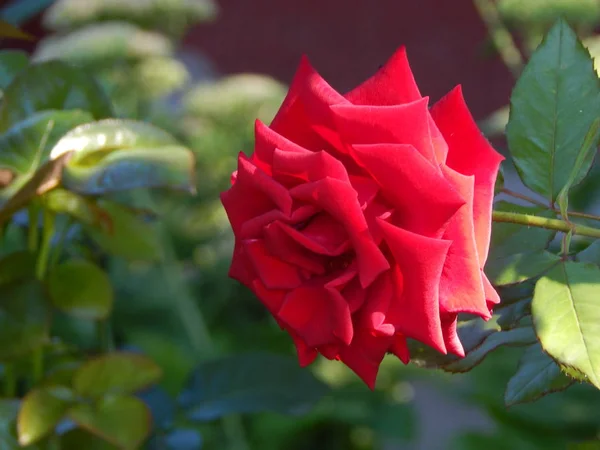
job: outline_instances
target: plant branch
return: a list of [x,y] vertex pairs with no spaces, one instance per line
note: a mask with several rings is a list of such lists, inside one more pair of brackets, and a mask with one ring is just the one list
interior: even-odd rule
[[[500,192],[512,197],[525,201],[534,205],[549,209],[554,212],[560,214],[560,210],[554,207],[550,207],[546,204],[533,198],[516,192],[508,189],[504,187]],[[600,216],[595,215],[587,213],[568,211],[568,216],[591,220],[600,221]]]
[[511,223],[560,231],[566,233],[570,232],[574,235],[584,236],[594,238],[600,238],[600,229],[568,222],[558,219],[554,219],[520,213],[497,211],[493,211],[492,220],[495,222]]
[[515,78],[518,78],[524,65],[521,53],[515,43],[511,33],[504,24],[494,2],[490,0],[475,0],[474,3],[480,16],[484,22],[488,30],[490,36],[503,61]]

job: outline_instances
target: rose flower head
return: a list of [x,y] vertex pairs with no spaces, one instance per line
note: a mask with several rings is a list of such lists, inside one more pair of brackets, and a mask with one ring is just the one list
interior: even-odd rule
[[319,353],[330,359],[341,360],[373,389],[379,366],[386,353],[392,353],[407,364],[410,358],[407,339],[417,340],[444,354],[465,355],[457,333],[457,316],[462,312],[490,319],[492,308],[500,299],[482,270],[488,254],[494,186],[502,156],[494,150],[478,129],[458,87],[429,109],[428,98],[420,94],[402,47],[375,75],[344,96],[335,90],[313,69],[307,59],[302,60],[285,99],[270,126],[256,122],[254,153],[249,157],[240,153],[231,188],[220,195],[236,239],[229,275],[249,288],[293,339],[301,366],[310,364]]

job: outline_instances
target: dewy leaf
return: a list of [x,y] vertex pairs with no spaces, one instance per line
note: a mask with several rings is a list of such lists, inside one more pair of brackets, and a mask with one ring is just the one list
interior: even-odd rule
[[541,277],[536,286],[532,303],[532,312],[535,328],[543,349],[559,363],[568,367],[572,367],[587,376],[591,383],[600,388],[600,310],[597,303],[600,296],[600,269],[596,265],[566,261],[560,264]]
[[531,326],[526,326],[515,328],[505,331],[496,332],[487,337],[481,345],[468,352],[465,357],[442,367],[445,371],[457,373],[467,372],[477,365],[492,351],[501,346],[507,345],[510,346],[519,346],[530,345],[536,342],[535,332]]
[[[500,286],[522,282],[537,276],[559,261],[559,257],[544,250],[556,232],[540,228],[526,227],[518,224],[493,222],[490,252],[485,270],[493,285]],[[550,216],[552,213],[538,207],[529,207],[512,204],[501,201],[494,206],[498,210],[545,216]]]
[[561,213],[564,218],[568,218],[568,196],[570,190],[587,161],[595,155],[600,137],[600,118],[596,118],[590,127],[586,135],[583,143],[580,149],[570,174],[569,178],[559,194],[557,200]]
[[46,111],[35,113],[11,127],[8,131],[0,135],[0,170],[3,175],[0,181],[0,204],[8,202],[26,183],[32,179],[40,167],[48,163],[50,151],[63,135],[76,126],[88,122],[94,118],[86,112],[74,110],[75,111]]
[[68,388],[62,387],[50,387],[33,390],[29,392],[23,400],[19,413],[17,423],[17,427],[19,442],[22,446],[26,446],[35,443],[52,431],[58,423],[62,420],[73,400],[73,394]]
[[187,410],[190,420],[209,421],[230,414],[269,411],[284,413],[303,413],[310,409],[316,402],[328,392],[327,386],[313,376],[311,372],[300,367],[294,359],[273,354],[259,353],[251,353],[220,358],[200,364],[193,375],[187,390],[181,395],[180,404]]
[[98,205],[105,221],[110,223],[109,227],[99,227],[84,225],[86,232],[102,250],[114,256],[119,256],[129,260],[152,261],[160,260],[162,256],[162,250],[158,234],[152,224],[145,222],[132,211],[121,205],[101,200]]
[[48,337],[49,319],[49,313],[46,303],[44,289],[41,283],[35,280],[2,286],[0,290],[0,360],[9,360],[26,354],[44,343]]
[[[573,166],[586,135],[592,124],[600,115],[600,84],[588,52],[564,20],[560,20],[550,31],[540,46],[532,56],[516,85],[511,98],[511,109],[507,132],[508,144],[520,177],[524,184],[553,203],[559,193],[568,182],[571,175],[567,169]],[[572,183],[573,187],[584,178],[592,163],[593,151],[582,162]]]
[[147,123],[128,120],[109,119],[81,126],[71,131],[58,142],[51,152],[51,157],[54,158],[66,152],[73,151],[74,155],[64,171],[64,185],[70,190],[84,194],[95,195],[143,187],[167,187],[190,190],[194,189],[194,170],[195,162],[193,154],[190,150],[179,145],[171,135]]
[[80,395],[85,397],[96,398],[109,394],[129,394],[146,388],[159,381],[162,375],[162,370],[151,360],[145,356],[133,353],[111,353],[89,361],[78,369],[73,378],[73,388]]
[[10,84],[17,74],[27,67],[29,63],[27,53],[16,50],[2,50],[0,53],[0,91],[2,91]]
[[83,319],[96,320],[105,319],[111,312],[114,299],[113,289],[108,275],[98,266],[87,260],[73,259],[62,263],[50,271],[47,282],[49,296],[53,305],[58,309],[66,313]]
[[536,400],[546,394],[565,389],[573,383],[573,380],[565,375],[555,361],[542,351],[541,344],[537,343],[527,348],[522,356],[516,374],[509,380],[505,394],[505,402],[507,406]]
[[135,397],[121,396],[110,396],[102,399],[94,405],[85,403],[72,407],[69,412],[69,417],[82,428],[96,435],[123,450],[133,450],[138,448],[151,432],[151,416],[149,410],[143,402]]
[[33,113],[45,110],[71,110],[76,109],[88,111],[96,120],[112,116],[112,108],[109,99],[95,80],[86,72],[82,69],[59,61],[52,61],[44,63],[35,64],[20,72],[4,92],[3,100],[0,106],[0,132],[4,132],[17,123],[30,117]]

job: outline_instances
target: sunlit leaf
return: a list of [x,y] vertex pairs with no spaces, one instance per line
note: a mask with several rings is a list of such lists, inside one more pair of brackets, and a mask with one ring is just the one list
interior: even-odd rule
[[101,66],[130,59],[141,59],[153,56],[165,56],[171,54],[173,50],[173,46],[170,40],[160,33],[146,31],[130,23],[124,22],[108,22],[94,24],[71,32],[67,34],[54,36],[44,39],[36,49],[34,61],[42,61],[59,59],[86,66],[94,65]]
[[73,389],[82,396],[95,398],[110,394],[129,394],[143,389],[159,381],[163,371],[151,360],[145,356],[133,353],[111,353],[91,360],[79,368],[73,379]]
[[147,123],[128,120],[117,120],[111,119],[84,125],[71,131],[58,142],[51,152],[52,159],[66,152],[73,151],[74,155],[65,169],[63,183],[69,189],[79,193],[95,195],[144,187],[166,187],[178,189],[194,190],[194,157],[191,151],[177,144],[176,140],[167,133]]
[[148,29],[153,29],[166,32],[174,36],[182,36],[190,25],[194,23],[212,19],[217,12],[216,3],[212,0],[184,0],[170,1],[167,8],[164,3],[153,0],[137,0],[133,2],[124,2],[116,0],[86,0],[86,7],[81,9],[79,0],[57,0],[48,11],[44,18],[45,25],[51,29],[60,30],[78,28],[83,25],[105,21],[127,21]]
[[[573,166],[586,135],[592,124],[600,115],[600,84],[588,52],[565,21],[560,20],[552,29],[532,57],[516,85],[511,98],[511,109],[507,132],[509,147],[519,174],[524,184],[553,203],[571,176],[568,169]],[[592,164],[593,151],[581,162],[579,171],[571,184],[575,185],[585,177]]]
[[68,416],[82,428],[96,435],[123,450],[130,450],[137,449],[148,436],[151,430],[151,416],[145,404],[138,398],[122,396],[112,396],[99,400],[95,405],[84,403],[71,408]]
[[63,135],[76,126],[94,119],[86,112],[74,110],[75,111],[46,111],[35,113],[13,126],[5,133],[0,136],[0,170],[3,175],[0,184],[0,203],[6,203],[29,181],[33,178],[39,168],[48,162],[50,151]]
[[597,302],[600,297],[600,269],[596,265],[566,261],[558,265],[543,276],[536,285],[532,305],[532,311],[536,332],[544,350],[561,364],[575,369],[587,376],[590,383],[600,388],[600,327],[600,312]]
[[35,443],[54,430],[55,427],[65,415],[69,407],[74,400],[73,394],[69,389],[62,387],[51,387],[32,390],[24,397],[18,417],[17,426],[20,445],[26,446]]

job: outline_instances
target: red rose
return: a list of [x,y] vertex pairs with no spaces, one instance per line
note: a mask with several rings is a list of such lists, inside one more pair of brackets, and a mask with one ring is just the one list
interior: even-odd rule
[[337,92],[303,59],[282,106],[269,127],[257,121],[254,154],[249,158],[240,153],[232,187],[221,196],[235,235],[235,246],[230,275],[251,289],[294,340],[301,365],[311,364],[319,352],[328,358],[342,360],[373,389],[379,365],[387,352],[395,353],[406,364],[410,357],[405,339],[415,339],[442,352],[465,356],[456,332],[458,313],[471,313],[489,319],[491,307],[500,300],[482,270],[488,254],[494,184],[502,157],[496,153],[479,131],[457,87],[429,110],[427,97],[422,97],[415,83],[404,49],[400,49],[374,76],[344,96]]

